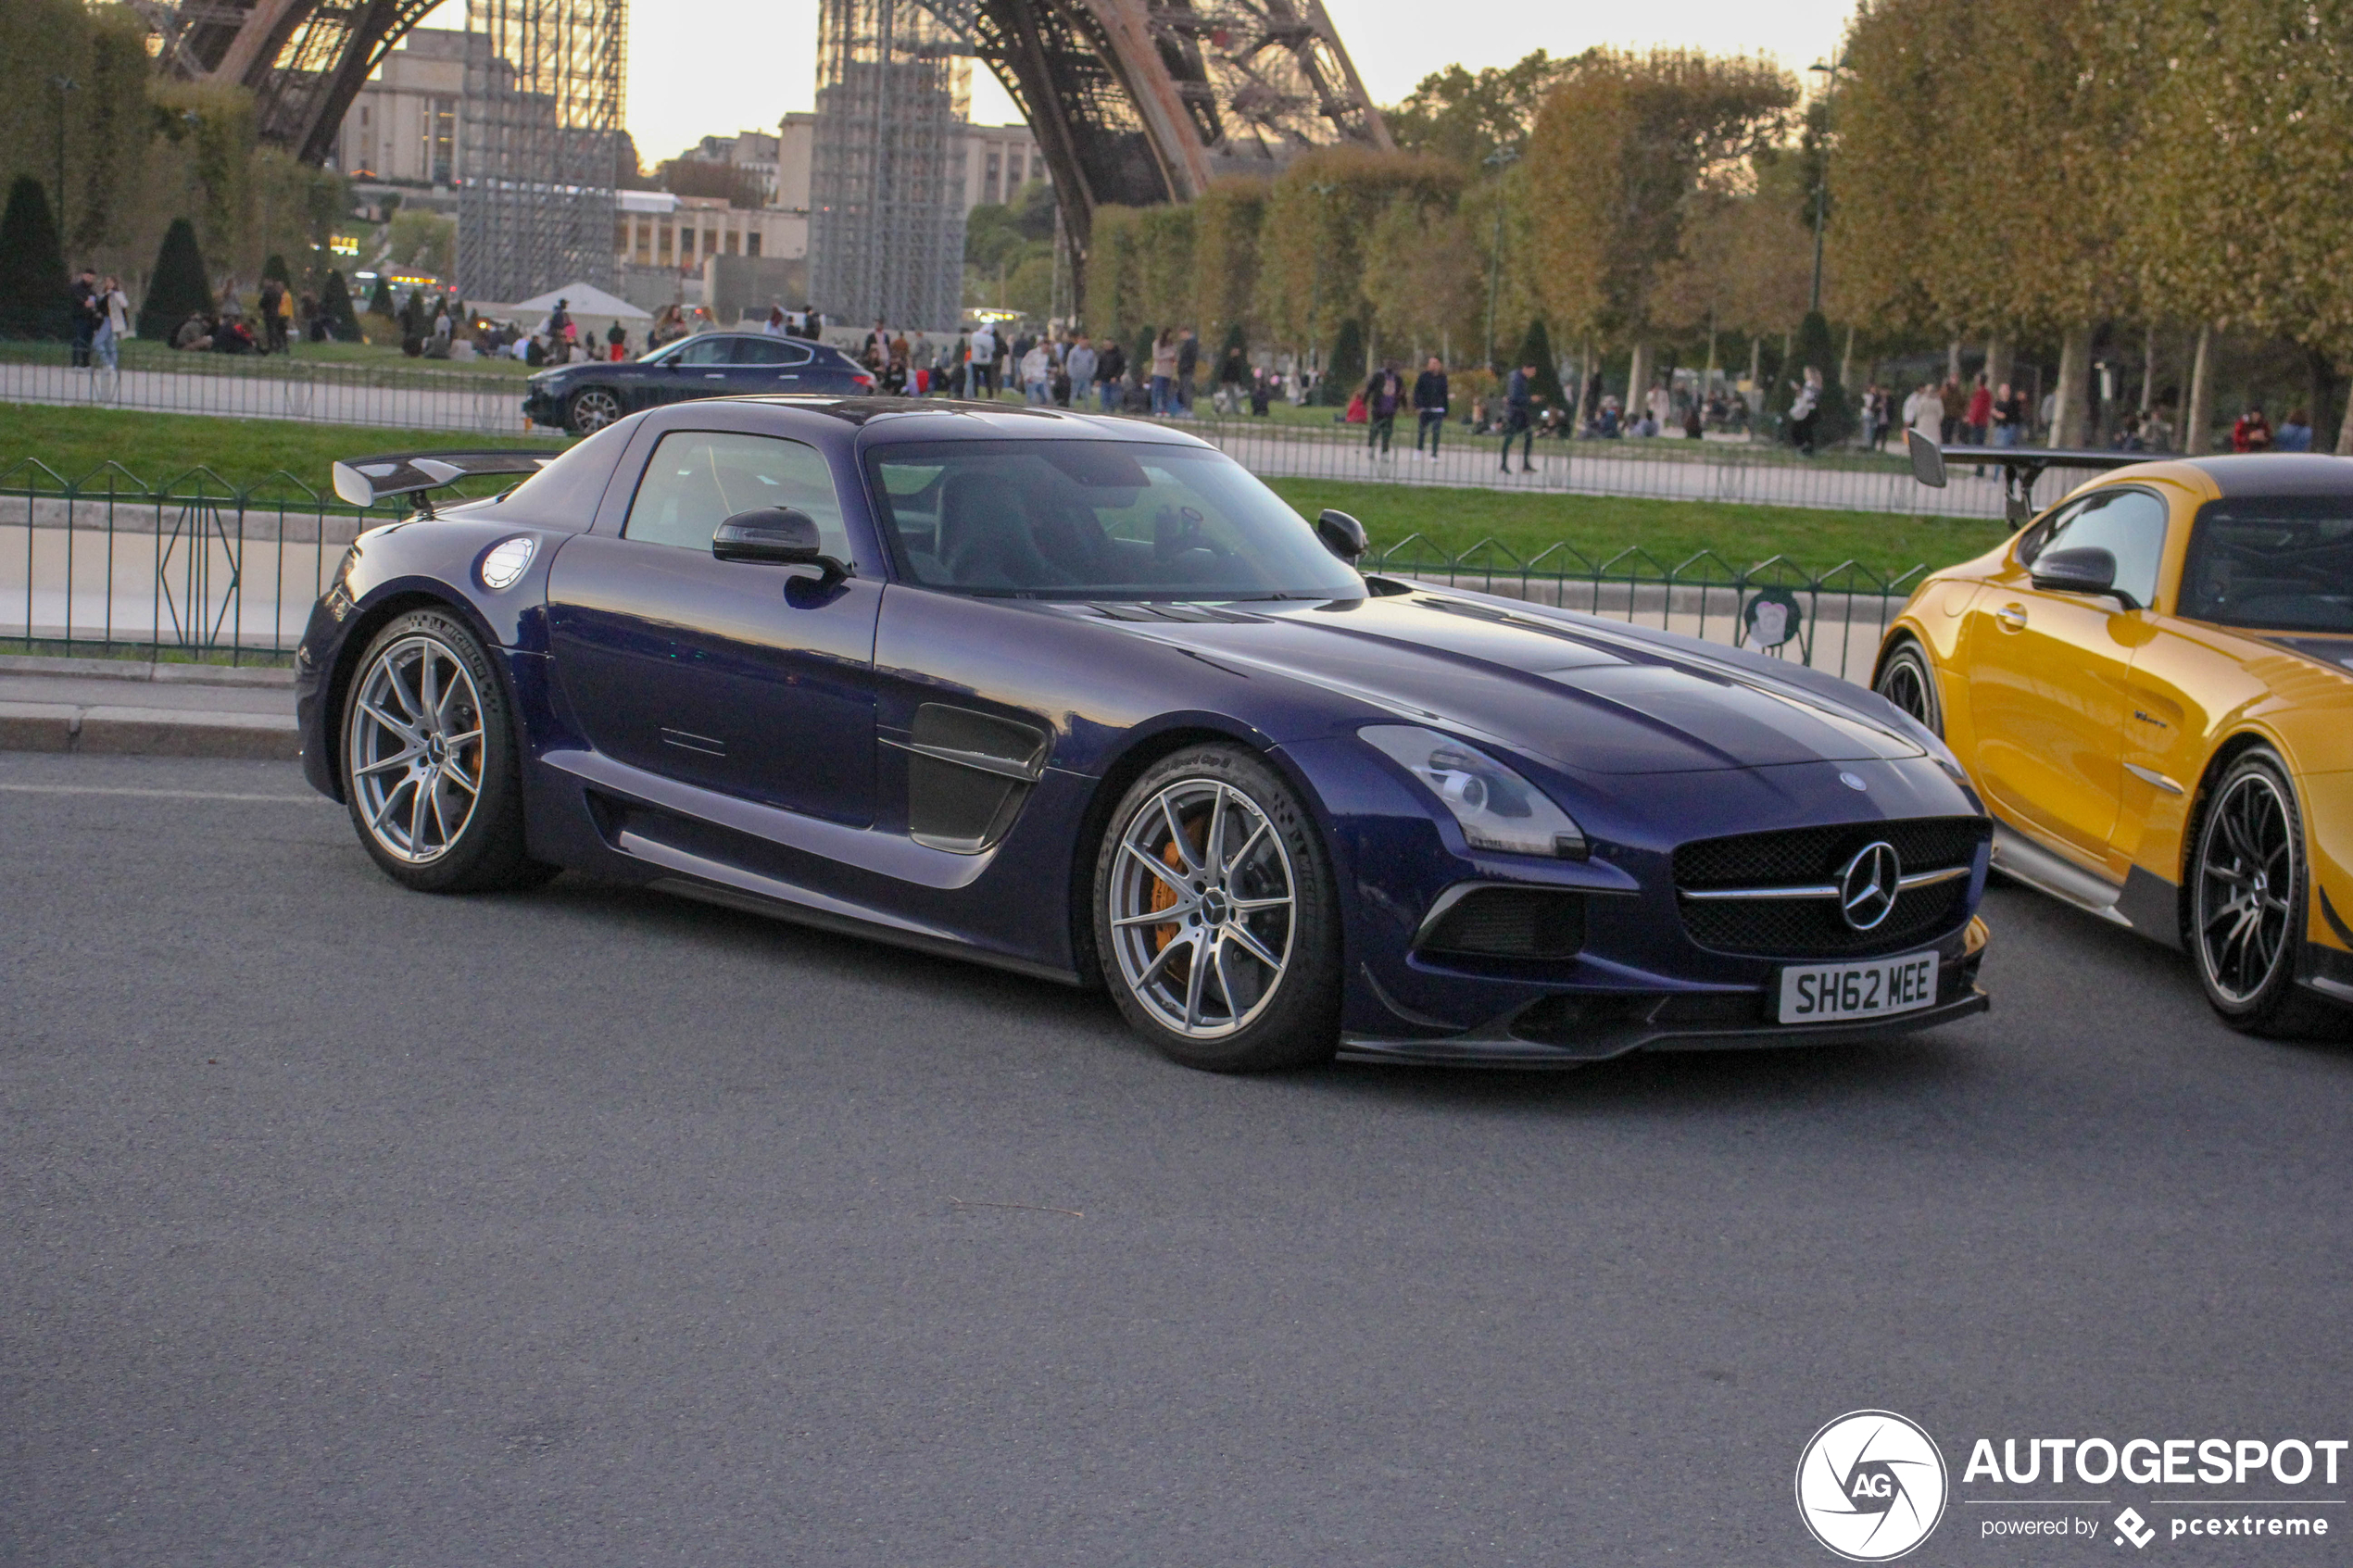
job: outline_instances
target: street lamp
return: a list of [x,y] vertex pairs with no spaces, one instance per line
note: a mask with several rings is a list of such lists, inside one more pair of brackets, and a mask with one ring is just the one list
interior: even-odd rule
[[1809,311],[1817,314],[1820,311],[1824,252],[1824,232],[1828,195],[1829,131],[1827,106],[1835,91],[1838,72],[1845,67],[1846,59],[1842,56],[1828,63],[1818,61],[1808,68],[1809,73],[1819,73],[1828,79],[1823,90],[1824,116],[1821,139],[1817,144],[1818,170],[1814,197],[1814,251]]
[[1482,161],[1497,170],[1497,200],[1495,228],[1491,255],[1490,300],[1486,332],[1490,370],[1500,375],[1502,369],[1496,358],[1496,324],[1500,275],[1500,260],[1505,208],[1503,175],[1521,155],[1516,146],[1505,144],[1499,147]]
[[52,78],[52,84],[57,91],[57,100],[56,132],[56,174],[55,201],[60,249],[65,247],[66,218],[65,169],[67,109],[67,94],[79,89],[79,83],[69,76],[59,74]]

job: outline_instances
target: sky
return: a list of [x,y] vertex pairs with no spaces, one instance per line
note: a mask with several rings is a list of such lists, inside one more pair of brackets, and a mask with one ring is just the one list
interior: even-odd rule
[[[1692,45],[1719,53],[1762,50],[1799,71],[1835,47],[1853,0],[1680,0],[1672,5],[1571,6],[1553,0],[1517,0],[1457,8],[1447,0],[1325,0],[1327,10],[1375,101],[1390,104],[1409,94],[1420,78],[1453,62],[1475,69],[1510,64],[1539,46],[1561,56],[1598,44],[1626,46]],[[626,121],[648,168],[711,134],[772,126],[783,113],[813,108],[817,0],[671,0],[631,7]],[[985,69],[975,67],[973,118],[982,124],[1018,119],[1011,101]],[[462,28],[463,0],[447,0],[421,25]]]

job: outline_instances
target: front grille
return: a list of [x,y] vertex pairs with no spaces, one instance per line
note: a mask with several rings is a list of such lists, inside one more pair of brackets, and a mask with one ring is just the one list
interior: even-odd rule
[[1581,948],[1585,935],[1584,898],[1577,893],[1510,887],[1485,887],[1466,893],[1441,916],[1419,945],[1424,952],[1504,958],[1560,959],[1573,956]]
[[[1801,829],[1700,841],[1679,847],[1674,856],[1676,885],[1683,891],[1830,884],[1860,848],[1883,840],[1896,850],[1904,874],[1967,866],[1991,832],[1985,818],[1957,817]],[[1681,916],[1690,939],[1703,947],[1731,954],[1804,959],[1856,957],[1895,951],[1949,930],[1966,916],[1969,882],[1964,878],[1905,892],[1882,923],[1867,932],[1848,928],[1834,899],[1680,900]]]

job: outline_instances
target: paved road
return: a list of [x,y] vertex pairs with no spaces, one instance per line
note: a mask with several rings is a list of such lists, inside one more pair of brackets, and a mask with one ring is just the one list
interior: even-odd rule
[[[1085,996],[570,878],[532,897],[442,901],[396,892],[286,765],[1,756],[0,1562],[33,1564],[1511,1564],[1831,1563],[1799,1531],[1790,1484],[1800,1445],[1831,1416],[1879,1405],[1920,1420],[1958,1473],[1976,1436],[2347,1436],[2353,1048],[2250,1044],[2215,1028],[2172,958],[2017,892],[1994,895],[1990,1017],[1877,1048],[1642,1060],[1555,1077],[1338,1070],[1231,1082],[1164,1066]],[[2096,1542],[1983,1544],[1984,1508],[1961,1502],[1912,1562],[2046,1562],[2139,1555]],[[2326,1546],[2150,1549],[2169,1562],[2343,1562],[2353,1507]]]

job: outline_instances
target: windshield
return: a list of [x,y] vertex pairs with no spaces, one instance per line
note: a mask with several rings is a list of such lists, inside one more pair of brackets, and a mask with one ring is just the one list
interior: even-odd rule
[[1214,449],[1142,443],[1046,440],[911,444],[875,448],[866,460],[887,540],[901,574],[922,585],[975,594],[1083,599],[1361,598],[1365,591],[1358,573],[1327,552],[1307,522],[1255,478]]
[[2296,496],[2272,498],[2235,498],[2209,503],[2200,513],[2183,575],[2180,614],[2220,625],[2285,631],[2353,633],[2353,497]]

